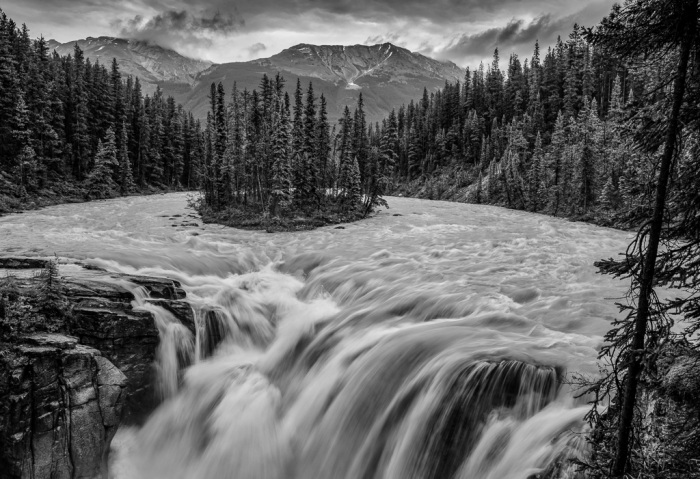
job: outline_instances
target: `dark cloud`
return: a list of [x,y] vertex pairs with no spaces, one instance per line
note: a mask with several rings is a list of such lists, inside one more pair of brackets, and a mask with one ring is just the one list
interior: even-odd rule
[[[199,0],[195,3],[187,0],[132,0],[130,4],[142,6],[156,12],[188,10],[194,5],[212,11],[218,11],[236,16],[241,15],[247,19],[259,16],[263,19],[273,17],[292,17],[303,22],[303,16],[312,13],[323,16],[343,16],[362,21],[381,22],[391,22],[397,19],[438,22],[442,24],[452,24],[466,22],[483,22],[492,21],[495,15],[500,17],[524,15],[533,11],[546,11],[550,8],[569,9],[580,3],[575,0],[563,0],[553,6],[551,0],[357,0]],[[114,0],[55,0],[62,3],[81,3],[85,5],[106,4]],[[588,0],[588,3],[608,3],[608,8],[614,0]],[[21,0],[32,2],[40,2],[45,0]]]
[[513,18],[501,27],[492,28],[473,34],[463,34],[454,38],[445,46],[425,45],[421,53],[443,59],[448,59],[461,63],[468,63],[478,59],[488,58],[493,52],[495,48],[499,48],[502,57],[512,52],[522,55],[532,53],[535,42],[538,40],[543,47],[554,44],[558,37],[567,38],[575,24],[584,25],[592,25],[597,23],[609,9],[608,2],[595,1],[590,3],[581,10],[555,19],[551,14],[542,14],[530,21]]
[[548,39],[554,34],[566,32],[573,24],[569,25],[570,18],[553,20],[549,14],[540,16],[528,23],[521,19],[512,19],[502,28],[493,28],[474,34],[465,34],[452,41],[449,45],[433,53],[445,58],[468,57],[482,55],[486,52],[492,52],[497,47],[502,50],[506,50],[525,45],[532,46],[538,38]]
[[234,12],[223,13],[219,11],[207,14],[206,12],[196,15],[186,10],[169,10],[148,18],[138,15],[126,20],[118,20],[112,23],[112,27],[119,31],[120,36],[154,43],[167,48],[176,48],[184,45],[193,46],[206,46],[210,44],[213,35],[225,35],[235,32],[245,25],[244,20]]
[[406,46],[406,42],[399,33],[388,33],[386,34],[382,34],[369,36],[364,42],[364,45],[374,45],[386,43],[391,43],[397,46],[403,47]]
[[252,45],[247,49],[251,56],[255,56],[264,51],[268,49],[267,48],[265,44],[259,42]]
[[[580,23],[587,25],[597,23],[610,9],[615,0],[423,0],[133,0],[125,2],[110,0],[1,0],[4,9],[21,21],[28,21],[36,32],[56,34],[63,42],[91,35],[117,34],[156,43],[189,55],[215,56],[217,61],[257,54],[251,47],[263,37],[267,49],[277,51],[303,41],[345,44],[361,42],[368,44],[388,42],[463,65],[488,57],[498,45],[504,52],[530,50],[536,37],[544,47],[551,43],[559,33],[565,37],[571,29],[571,13],[583,8]],[[228,38],[232,34],[236,35],[240,48],[232,48]],[[532,20],[532,14],[548,12]]]

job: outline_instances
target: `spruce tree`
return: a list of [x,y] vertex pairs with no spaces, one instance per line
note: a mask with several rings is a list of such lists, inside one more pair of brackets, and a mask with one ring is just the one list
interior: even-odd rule
[[623,390],[618,390],[616,399],[619,415],[615,448],[616,452],[611,465],[611,476],[622,477],[630,470],[630,443],[634,433],[635,413],[639,381],[644,368],[653,357],[652,351],[662,336],[658,331],[664,327],[659,322],[660,315],[654,308],[654,287],[657,280],[657,260],[663,229],[670,172],[679,134],[682,130],[681,112],[686,96],[686,83],[692,51],[698,47],[698,0],[630,0],[622,6],[616,5],[611,13],[595,31],[590,31],[588,36],[593,43],[609,49],[624,58],[663,54],[672,51],[677,52],[671,105],[663,128],[665,132],[652,218],[641,230],[635,242],[641,247],[628,249],[633,255],[621,262],[612,260],[602,263],[603,271],[615,274],[626,274],[632,277],[631,291],[637,302],[631,307],[629,316],[616,326],[606,337],[608,344],[601,353],[612,358],[614,369],[614,378],[610,387],[622,386]]
[[316,123],[315,146],[315,157],[317,161],[318,177],[318,184],[324,198],[325,198],[327,189],[331,187],[331,175],[329,171],[330,167],[331,142],[330,127],[327,114],[327,102],[323,94],[320,98],[320,104]]
[[544,178],[544,154],[542,144],[542,138],[538,131],[528,175],[528,183],[529,209],[535,212],[539,211],[544,206],[543,197],[545,197]]
[[119,154],[120,186],[120,190],[122,195],[128,194],[134,191],[135,187],[132,170],[131,163],[128,152],[128,140],[126,124],[123,122],[121,130],[121,145]]
[[114,131],[111,127],[107,132],[103,142],[99,141],[97,152],[94,161],[94,166],[85,179],[85,184],[89,197],[94,198],[104,198],[109,196],[118,188],[113,178],[114,170],[118,165],[116,145],[116,140]]
[[280,110],[275,116],[275,123],[273,129],[273,152],[274,158],[272,168],[272,181],[269,211],[271,216],[275,216],[279,214],[284,214],[291,206],[292,194],[292,177],[290,152],[289,123],[289,111],[282,104]]

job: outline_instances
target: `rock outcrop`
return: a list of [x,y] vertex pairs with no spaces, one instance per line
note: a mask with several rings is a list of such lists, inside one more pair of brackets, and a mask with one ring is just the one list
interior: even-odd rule
[[38,333],[21,338],[20,343],[0,349],[0,478],[97,478],[105,472],[109,444],[119,425],[125,397],[126,376],[95,349],[79,344],[77,338],[63,335]]
[[[62,304],[69,310],[59,318],[51,317],[42,303],[43,292],[32,297],[32,291],[41,291],[43,278],[38,272],[47,267],[45,259],[0,258],[0,275],[13,274],[12,295],[29,298],[9,305],[23,308],[22,314],[13,316],[13,328],[11,337],[0,337],[0,478],[62,478],[73,479],[106,476],[106,458],[111,440],[121,422],[139,422],[158,404],[154,363],[159,342],[159,331],[152,313],[134,305],[147,302],[163,307],[194,332],[194,316],[179,283],[170,279],[123,275],[73,264],[60,266],[57,284]],[[0,323],[10,318],[1,296]]]
[[185,293],[178,282],[164,278],[144,277],[81,269],[77,271],[68,271],[62,282],[64,295],[72,305],[70,332],[78,338],[80,343],[93,347],[98,350],[126,375],[127,379],[125,418],[127,422],[139,421],[152,411],[158,402],[153,366],[159,341],[159,332],[151,312],[134,309],[132,303],[137,295],[142,296],[144,300],[163,307],[172,313],[185,324],[194,328],[194,319],[190,305],[183,300]]

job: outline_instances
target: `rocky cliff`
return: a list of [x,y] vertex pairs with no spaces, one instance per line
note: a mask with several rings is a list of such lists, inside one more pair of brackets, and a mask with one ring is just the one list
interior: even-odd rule
[[110,442],[119,425],[125,397],[126,376],[95,349],[79,344],[76,338],[58,334],[39,333],[23,337],[15,344],[5,347],[0,354],[0,472],[0,478],[97,478],[106,472],[106,461]]
[[[54,298],[46,294],[47,266],[45,260],[0,258],[0,275],[5,278],[0,291],[0,409],[0,478],[81,478],[106,477],[106,460],[111,440],[121,422],[140,420],[158,404],[153,365],[159,340],[154,314],[133,307],[132,302],[138,297],[166,308],[190,329],[194,330],[194,318],[179,283],[167,279],[139,277],[86,269],[78,265],[62,266],[54,284],[59,290]],[[60,308],[48,307],[46,303],[61,300]]]

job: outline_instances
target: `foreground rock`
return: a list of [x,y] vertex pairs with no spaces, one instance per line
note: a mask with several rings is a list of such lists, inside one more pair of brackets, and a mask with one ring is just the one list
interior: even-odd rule
[[60,266],[57,278],[47,288],[46,262],[40,259],[0,258],[0,274],[4,278],[0,298],[0,478],[81,478],[106,477],[106,458],[111,440],[121,421],[138,422],[152,411],[159,401],[155,387],[154,361],[159,343],[158,328],[153,314],[134,306],[136,299],[164,307],[194,332],[194,316],[179,283],[168,279],[115,274],[74,264]]
[[77,338],[56,334],[34,334],[21,338],[18,344],[3,347],[0,353],[0,478],[89,478],[98,477],[106,472],[106,461],[110,443],[119,425],[125,397],[126,376],[95,349],[79,344]]
[[186,296],[179,283],[168,279],[112,274],[100,271],[82,269],[77,271],[69,271],[63,279],[63,293],[72,306],[72,316],[69,331],[78,338],[80,343],[93,347],[98,350],[127,376],[127,389],[125,411],[125,419],[130,422],[139,421],[154,409],[158,401],[153,365],[159,341],[159,334],[153,315],[149,312],[136,309],[131,304],[137,295],[148,296],[148,300],[169,310],[185,324],[194,327],[194,319],[189,304],[181,300]]

